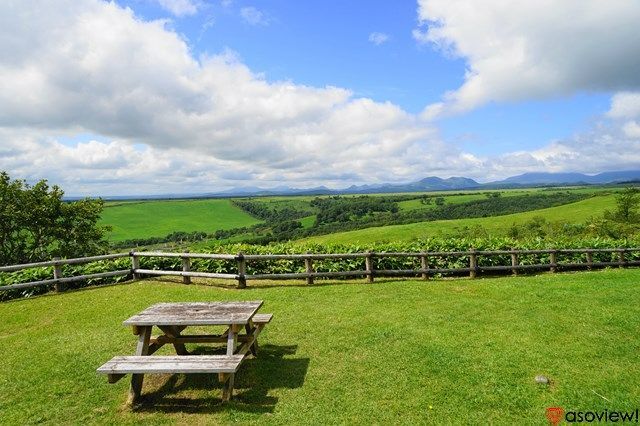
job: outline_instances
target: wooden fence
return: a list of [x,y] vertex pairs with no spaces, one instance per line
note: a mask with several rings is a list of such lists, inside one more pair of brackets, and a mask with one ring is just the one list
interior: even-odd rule
[[[314,278],[365,277],[368,282],[373,282],[376,276],[405,276],[420,277],[425,280],[434,275],[467,275],[475,279],[480,273],[509,273],[516,274],[520,271],[531,270],[545,270],[555,272],[561,269],[569,270],[598,268],[614,266],[623,267],[640,265],[640,260],[629,260],[627,254],[640,252],[640,248],[613,248],[611,249],[558,249],[536,250],[508,250],[486,251],[479,250],[438,252],[417,252],[413,253],[397,252],[376,252],[329,254],[274,254],[270,255],[189,253],[151,252],[133,252],[71,259],[55,259],[51,261],[0,267],[0,272],[10,272],[39,267],[52,267],[52,279],[0,286],[0,292],[42,286],[53,285],[56,292],[64,291],[64,283],[110,277],[130,275],[136,280],[144,276],[182,276],[184,284],[189,284],[192,277],[237,280],[239,288],[246,288],[248,280],[272,280],[305,279],[308,284],[313,284]],[[81,264],[125,257],[131,257],[131,268],[69,277],[62,277],[62,265]],[[294,260],[303,261],[305,272],[247,274],[247,265],[254,261],[267,261],[269,260]],[[235,262],[236,273],[216,273],[196,271],[191,270],[191,259],[211,259]],[[315,271],[313,262],[327,259],[361,259],[364,269],[339,271]],[[182,270],[142,269],[140,260],[145,257],[181,258]],[[390,257],[419,259],[420,267],[416,269],[376,269],[376,260]],[[432,259],[451,258],[466,258],[469,267],[458,268],[446,268],[432,267]],[[510,264],[485,266],[479,263],[479,257],[495,257],[510,258]],[[558,262],[559,255],[584,255],[582,262]],[[615,261],[594,261],[592,256],[597,253],[609,253]],[[519,263],[519,257],[532,254],[538,259],[538,263],[526,264]],[[541,257],[548,257],[548,261],[540,262]]]

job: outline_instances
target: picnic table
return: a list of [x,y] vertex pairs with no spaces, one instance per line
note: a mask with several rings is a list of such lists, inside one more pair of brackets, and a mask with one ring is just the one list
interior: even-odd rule
[[[219,379],[223,384],[223,401],[227,401],[232,397],[235,374],[244,358],[257,356],[258,346],[257,338],[264,327],[272,318],[272,314],[257,314],[258,310],[264,301],[158,303],[125,320],[123,325],[133,327],[133,334],[139,336],[135,356],[116,356],[96,370],[108,376],[109,383],[115,383],[127,374],[132,374],[129,396],[129,403],[133,403],[140,397],[144,374],[165,373],[218,373]],[[185,347],[185,343],[219,343],[226,344],[225,355],[191,355]],[[183,334],[184,329],[191,326],[223,326],[227,329],[221,334]],[[165,344],[172,344],[177,356],[151,356]],[[163,333],[153,338],[151,334],[154,326]]]

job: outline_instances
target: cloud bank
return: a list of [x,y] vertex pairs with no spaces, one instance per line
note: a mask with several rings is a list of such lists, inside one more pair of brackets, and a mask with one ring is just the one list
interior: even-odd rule
[[608,92],[640,89],[640,32],[637,27],[640,20],[640,2],[620,0],[605,1],[595,0],[550,0],[522,1],[488,0],[484,1],[464,0],[418,0],[418,13],[419,27],[414,30],[414,38],[420,42],[434,45],[448,55],[464,58],[468,66],[462,86],[445,94],[442,102],[428,107],[425,111],[425,117],[464,112],[490,102],[508,102],[564,96],[579,92]]
[[[610,110],[592,132],[553,142],[537,151],[511,153],[484,159],[442,141],[436,126],[392,103],[357,97],[347,88],[306,86],[290,81],[271,81],[247,68],[233,51],[195,57],[187,41],[164,21],[146,21],[136,16],[132,10],[99,0],[11,1],[0,2],[0,127],[0,169],[31,180],[46,178],[63,185],[70,194],[118,194],[211,192],[244,185],[309,187],[322,184],[338,188],[354,183],[411,181],[429,175],[464,175],[484,181],[530,170],[569,170],[592,171],[639,167],[640,100],[635,79],[627,70],[612,70],[614,77],[604,79],[605,71],[589,70],[593,78],[576,76],[575,88],[626,89],[613,98]],[[517,96],[506,89],[517,86],[511,77],[502,88],[486,76],[484,66],[474,66],[462,88],[445,98],[446,108],[470,108],[491,100],[504,101],[530,97],[538,91],[525,75]],[[445,3],[422,1],[420,15],[428,27],[421,27],[416,36],[460,54],[471,50],[459,47],[454,34],[474,33],[477,22],[464,21],[454,24],[444,15]],[[557,53],[550,52],[551,60],[537,50],[541,66],[552,70]],[[506,14],[500,22],[497,11],[490,15],[496,25],[508,25],[512,17]],[[570,68],[560,67],[554,72],[570,80]],[[554,86],[547,81],[545,93],[566,93]],[[488,34],[485,43],[499,42],[500,34]],[[499,55],[468,55],[499,62]],[[469,2],[462,15],[475,14],[474,3]],[[622,64],[633,68],[638,60],[634,56]],[[68,139],[82,134],[91,135],[71,144]],[[633,8],[624,2],[628,14],[621,24],[628,21]],[[477,43],[480,52],[489,52],[490,48]],[[192,4],[196,2],[168,2],[164,5]],[[583,52],[574,62],[590,56]],[[525,25],[520,19],[509,25]],[[625,9],[616,3],[611,10]],[[559,50],[569,45],[559,41]]]

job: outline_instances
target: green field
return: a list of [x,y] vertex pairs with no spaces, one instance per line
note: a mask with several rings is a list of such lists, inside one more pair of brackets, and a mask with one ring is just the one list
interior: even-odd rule
[[187,232],[200,231],[212,233],[219,229],[228,229],[253,225],[259,221],[231,203],[230,199],[207,199],[205,200],[181,200],[159,201],[123,202],[106,203],[102,216],[102,224],[111,225],[114,230],[108,235],[111,241],[165,236],[176,231],[183,231]]
[[[595,198],[568,206],[563,206],[497,217],[497,219],[481,218],[433,221],[402,225],[391,225],[311,237],[307,240],[318,242],[368,242],[412,239],[435,235],[449,235],[469,226],[482,226],[490,232],[502,233],[514,223],[521,223],[535,216],[542,216],[551,221],[563,220],[577,223],[591,216],[601,214],[604,209],[614,207],[612,192],[616,188],[598,187],[577,188],[535,188],[483,191],[449,191],[403,194],[369,194],[373,197],[417,197],[409,200],[398,199],[397,204],[402,214],[417,210],[431,210],[437,207],[434,198],[442,197],[445,205],[458,204],[485,199],[491,193],[499,192],[502,197],[513,197],[535,192],[548,192],[568,191],[573,193],[592,194]],[[181,200],[115,201],[106,203],[101,222],[114,228],[108,237],[111,242],[156,237],[164,237],[173,232],[186,232],[201,231],[212,235],[215,231],[246,227],[265,221],[249,214],[233,204],[233,199],[203,199],[199,200]],[[318,208],[309,204],[316,198],[326,198],[326,196],[271,196],[242,198],[248,202],[261,204],[269,210],[277,212],[286,209],[298,213],[293,220],[298,220],[306,229],[313,228]],[[260,235],[253,231],[236,233],[217,240],[222,243],[250,240],[266,233],[263,228]],[[206,245],[206,241],[193,242],[194,248]],[[418,197],[425,195],[430,197],[428,204]],[[359,197],[361,195],[348,195],[344,198]]]
[[551,208],[543,209],[520,213],[493,217],[435,221],[367,228],[359,230],[316,236],[304,239],[305,242],[324,243],[365,243],[403,241],[447,235],[460,232],[466,227],[480,226],[495,235],[505,235],[510,226],[514,224],[521,224],[537,216],[543,217],[550,221],[565,221],[573,223],[582,222],[591,217],[601,215],[605,209],[613,209],[615,205],[615,195],[601,195],[578,202]]
[[[0,358],[3,364],[0,374],[0,408],[3,424],[366,424],[547,424],[545,408],[558,405],[568,410],[636,410],[640,396],[638,353],[640,349],[640,269],[612,270],[593,272],[470,280],[466,279],[419,281],[346,282],[313,286],[256,287],[245,291],[223,287],[179,284],[171,281],[145,281],[0,303]],[[94,370],[114,355],[133,354],[136,339],[121,321],[158,301],[264,300],[263,312],[274,312],[274,319],[261,336],[259,358],[245,362],[236,378],[236,399],[226,405],[220,403],[221,388],[215,375],[158,375],[145,378],[142,403],[133,409],[125,406],[129,377],[112,386]],[[533,378],[541,373],[553,380],[550,386],[536,384]],[[158,354],[171,354],[167,346]]]

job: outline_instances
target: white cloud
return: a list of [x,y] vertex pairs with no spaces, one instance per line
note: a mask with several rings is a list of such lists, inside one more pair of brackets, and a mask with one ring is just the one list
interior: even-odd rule
[[609,117],[616,118],[633,118],[640,117],[640,92],[623,92],[613,95],[612,102],[610,109],[607,114]]
[[384,33],[376,32],[372,32],[369,36],[368,40],[374,44],[376,45],[380,45],[388,41],[390,36]]
[[[174,176],[195,169],[191,163],[179,164],[174,173],[157,167],[162,164],[173,164],[169,157],[187,158],[205,166],[197,186],[211,190],[233,184],[223,176],[244,175],[251,183],[278,184],[285,180],[304,186],[401,180],[420,177],[429,170],[466,170],[466,160],[439,140],[434,130],[394,104],[354,97],[349,90],[333,87],[315,88],[287,81],[271,82],[249,70],[232,52],[194,59],[185,41],[161,21],[146,22],[136,17],[131,10],[97,0],[62,0],[47,9],[35,0],[0,4],[0,128],[6,134],[3,144],[11,144],[13,150],[27,146],[27,152],[2,159],[2,167],[23,174],[31,167],[76,187],[82,183],[96,181],[88,176],[102,169],[115,190],[114,179],[129,175],[131,164],[149,164],[146,177],[162,190],[182,181]],[[80,133],[101,134],[101,142],[89,142],[68,148],[51,135],[70,136]],[[56,150],[50,164],[34,166],[47,147]],[[134,144],[146,146],[143,163],[139,152],[125,151]],[[11,143],[29,134],[29,144]],[[125,153],[133,160],[121,161]],[[27,169],[19,165],[34,161]]]
[[464,58],[468,67],[462,86],[446,94],[441,105],[425,110],[427,118],[434,117],[434,112],[443,113],[463,112],[493,101],[504,102],[560,96],[582,91],[620,91],[640,88],[640,32],[637,24],[640,20],[640,2],[629,1],[567,0],[510,1],[498,0],[477,1],[473,0],[418,0],[418,15],[420,26],[414,32],[414,36],[420,43],[429,43],[451,55]]
[[240,9],[240,15],[245,21],[251,25],[269,25],[269,20],[265,14],[261,11],[254,7],[250,6],[251,7],[244,7]]
[[[244,185],[271,187],[284,184],[307,187],[323,184],[333,187],[375,182],[404,182],[430,175],[463,175],[485,180],[531,170],[572,170],[640,166],[638,139],[633,123],[638,123],[633,92],[613,99],[609,120],[613,124],[590,134],[553,143],[537,151],[487,158],[475,156],[443,142],[434,128],[394,104],[355,97],[349,90],[335,87],[311,87],[287,81],[271,81],[254,73],[231,52],[195,58],[184,39],[160,21],[147,22],[135,16],[131,10],[98,0],[60,0],[55,4],[27,1],[0,3],[0,169],[33,180],[45,178],[62,185],[69,194],[121,194],[211,192]],[[98,137],[77,144],[61,143],[67,138],[89,133]]]
[[191,0],[157,0],[161,7],[176,16],[180,17],[189,15],[193,15],[197,13],[199,8],[199,2]]

